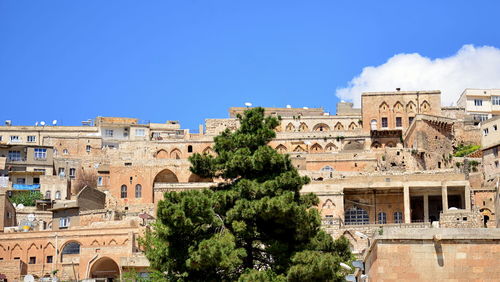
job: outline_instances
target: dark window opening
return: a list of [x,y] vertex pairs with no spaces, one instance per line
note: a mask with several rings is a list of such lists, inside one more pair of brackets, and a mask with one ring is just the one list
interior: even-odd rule
[[193,148],[192,145],[189,145],[188,148],[188,153],[189,153],[193,152]]

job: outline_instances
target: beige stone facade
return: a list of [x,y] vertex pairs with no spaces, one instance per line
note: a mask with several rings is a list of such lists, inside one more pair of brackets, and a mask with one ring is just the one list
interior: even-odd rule
[[[440,107],[440,91],[363,92],[361,109],[354,108],[352,103],[338,102],[336,115],[331,115],[320,108],[265,108],[265,115],[281,116],[281,123],[276,129],[276,137],[268,144],[282,154],[288,154],[300,174],[311,177],[312,182],[303,188],[303,193],[316,193],[320,201],[318,207],[325,230],[334,237],[345,236],[350,240],[352,250],[359,258],[368,253],[385,256],[385,248],[370,249],[369,238],[390,227],[407,230],[461,228],[494,227],[500,200],[489,176],[496,173],[486,167],[494,161],[493,147],[483,146],[483,159],[466,157],[460,159],[452,157],[455,147],[460,144],[479,144],[482,130],[467,116],[464,107]],[[26,184],[32,184],[37,177],[45,200],[37,204],[38,210],[18,211],[22,221],[32,214],[45,223],[29,232],[0,234],[0,244],[4,249],[0,269],[8,269],[9,277],[19,277],[32,272],[41,278],[57,268],[65,279],[88,278],[107,271],[117,278],[128,268],[135,267],[142,271],[146,264],[136,242],[145,219],[155,215],[155,207],[166,192],[208,188],[220,179],[203,179],[191,173],[189,157],[196,153],[214,154],[213,138],[225,129],[234,130],[240,126],[235,117],[248,108],[230,108],[228,118],[208,119],[198,134],[182,128],[178,122],[152,123],[133,118],[99,117],[83,126],[0,126],[1,150],[5,150],[5,164],[0,169],[5,190],[13,190],[18,178],[26,177]],[[47,148],[51,153],[43,164],[44,168],[29,164],[14,170],[7,157],[12,148],[18,148],[22,157],[25,147],[29,155],[34,148]],[[99,204],[82,210],[78,202],[79,188],[88,176],[91,180],[89,189],[98,188]],[[54,255],[50,264],[46,258],[71,240],[80,242],[80,259],[69,255],[67,259]],[[71,228],[60,228],[61,218],[71,218]],[[465,164],[478,161],[474,169],[455,166],[457,162]],[[15,247],[14,238],[19,238],[19,246]],[[102,270],[107,265],[112,265],[112,269]],[[29,264],[33,256],[37,262]],[[374,277],[380,275],[372,269]],[[368,236],[360,236],[357,231]]]

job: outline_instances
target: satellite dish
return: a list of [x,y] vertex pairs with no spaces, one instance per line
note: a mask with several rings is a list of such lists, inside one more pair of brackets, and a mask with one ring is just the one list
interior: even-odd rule
[[40,125],[45,126],[45,122],[43,120],[42,122],[41,120]]
[[346,281],[352,282],[350,281],[355,282],[356,280],[356,278],[354,274],[350,274],[346,276],[345,277]]
[[38,120],[37,122],[36,120],[35,126],[38,126],[39,124]]
[[52,126],[53,124],[54,126],[57,124],[57,120],[53,120],[52,122]]
[[35,279],[33,275],[29,274],[24,277],[24,282],[35,282]]
[[252,103],[248,102],[245,102],[245,106],[250,107],[252,106]]
[[290,109],[291,107],[292,109],[291,105],[286,105],[286,108]]
[[17,209],[24,209],[24,205],[22,204],[18,204],[17,207]]
[[352,271],[352,268],[348,265],[342,262],[338,264],[344,269],[350,271]]
[[33,214],[29,214],[27,217],[27,219],[31,222],[35,220],[35,215]]
[[303,109],[308,109],[308,107],[303,107]]

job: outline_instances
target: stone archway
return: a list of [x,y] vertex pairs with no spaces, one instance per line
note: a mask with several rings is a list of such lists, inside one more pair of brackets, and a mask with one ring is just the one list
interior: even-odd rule
[[155,178],[154,181],[155,185],[157,183],[177,183],[179,182],[177,177],[175,173],[168,169],[164,169],[158,173]]
[[92,265],[92,266],[89,274],[90,278],[104,278],[108,280],[109,281],[120,278],[120,269],[117,263],[112,259],[108,257],[103,257],[99,259]]

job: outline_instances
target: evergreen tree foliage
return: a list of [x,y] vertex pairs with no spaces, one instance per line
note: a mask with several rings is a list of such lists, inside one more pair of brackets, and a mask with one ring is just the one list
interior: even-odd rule
[[278,153],[266,144],[275,136],[274,130],[279,124],[279,120],[273,117],[264,117],[264,108],[254,108],[239,116],[240,128],[234,132],[227,130],[215,138],[215,157],[208,154],[195,154],[190,158],[192,172],[204,178],[218,177],[226,180],[209,190],[197,191],[167,192],[158,205],[157,220],[153,231],[147,233],[143,242],[146,255],[153,269],[162,274],[170,281],[333,281],[342,280],[339,262],[349,262],[352,258],[346,238],[334,240],[320,228],[320,216],[314,206],[318,204],[318,199],[314,194],[300,195],[300,188],[309,182],[309,178],[300,176],[287,155]]

